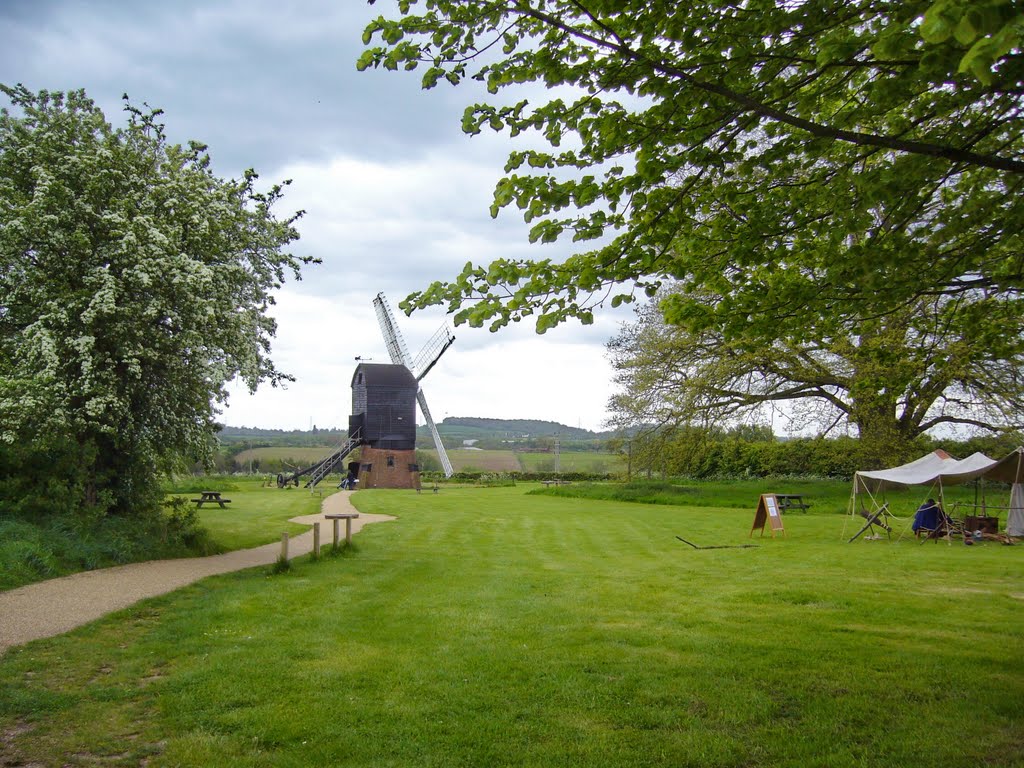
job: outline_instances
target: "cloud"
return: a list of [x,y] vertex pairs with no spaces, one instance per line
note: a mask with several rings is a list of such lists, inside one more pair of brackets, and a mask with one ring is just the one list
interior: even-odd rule
[[[10,1],[0,4],[0,82],[22,82],[31,89],[68,90],[82,87],[104,109],[109,121],[121,124],[121,94],[163,109],[169,138],[179,143],[194,138],[209,144],[214,173],[232,177],[253,166],[268,184],[293,178],[277,213],[306,209],[294,251],[324,260],[280,292],[274,314],[280,324],[272,355],[279,368],[297,377],[286,389],[261,388],[255,396],[234,384],[224,420],[237,425],[300,428],[347,424],[355,356],[386,360],[371,302],[378,291],[385,292],[394,308],[408,293],[456,276],[467,261],[482,265],[498,258],[565,258],[573,244],[529,245],[527,226],[513,207],[492,220],[488,208],[510,148],[538,143],[533,134],[514,141],[487,131],[470,139],[460,131],[461,116],[466,105],[482,99],[477,83],[421,91],[418,74],[354,70],[366,21],[388,9],[347,0],[184,0],[162,4],[102,0],[85,4],[63,0]],[[601,313],[592,327],[572,323],[538,337],[529,321],[496,333],[459,327],[456,343],[424,383],[435,414],[541,418],[598,428],[611,385],[603,346],[627,311]],[[397,318],[413,355],[446,318],[441,308]],[[528,86],[525,96],[551,94]]]
[[23,82],[31,89],[67,90],[84,87],[114,122],[118,120],[123,92],[135,101],[164,109],[169,135],[179,143],[194,138],[210,145],[215,169],[225,175],[236,175],[249,166],[265,171],[299,157],[312,160],[347,149],[368,156],[400,155],[457,130],[461,108],[449,92],[422,93],[417,79],[382,72],[356,73],[355,66],[366,21],[379,12],[362,3],[309,0],[294,2],[228,0],[216,3],[183,0],[164,4],[111,2],[99,4],[44,2],[0,6],[0,25],[7,27],[0,50],[0,82]]
[[[491,334],[484,331],[455,329],[456,342],[422,381],[434,418],[440,422],[446,415],[544,419],[597,430],[604,421],[611,371],[600,344],[582,343],[567,329],[554,331],[563,338],[552,341],[518,330]],[[272,356],[280,369],[298,378],[284,389],[263,388],[250,396],[243,385],[232,385],[224,422],[240,426],[260,426],[287,429],[346,425],[351,409],[351,378],[359,361],[390,363],[372,306],[372,294],[349,292],[331,299],[284,290],[273,313],[280,322]],[[442,312],[424,312],[396,319],[413,358],[445,319]]]
[[454,277],[467,261],[486,263],[495,258],[523,258],[531,254],[525,224],[510,215],[493,220],[488,212],[495,176],[494,166],[460,159],[453,149],[427,151],[419,158],[387,163],[350,156],[337,156],[322,164],[304,163],[283,167],[278,175],[292,180],[284,201],[286,208],[300,208],[307,212],[299,224],[302,239],[299,249],[320,255],[324,261],[313,291],[336,292],[340,285],[373,283],[372,288],[403,296],[437,279]]

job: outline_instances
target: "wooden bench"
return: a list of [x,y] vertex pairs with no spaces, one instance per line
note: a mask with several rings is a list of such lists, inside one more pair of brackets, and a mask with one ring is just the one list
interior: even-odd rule
[[345,520],[346,524],[346,544],[351,544],[351,538],[352,532],[351,530],[352,520],[359,517],[358,513],[351,512],[347,513],[326,513],[324,518],[332,520],[334,525],[333,532],[333,543],[336,548],[339,544],[340,532],[339,526],[340,520]]
[[226,504],[231,503],[231,500],[222,498],[220,492],[213,492],[203,491],[200,499],[191,499],[192,502],[197,504],[197,508],[201,508],[203,504],[212,503],[216,503],[222,508],[226,508]]

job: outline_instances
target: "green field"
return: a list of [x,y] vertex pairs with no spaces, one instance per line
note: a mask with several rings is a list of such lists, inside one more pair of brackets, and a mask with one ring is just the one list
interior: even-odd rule
[[316,462],[332,454],[338,447],[322,446],[288,447],[282,446],[253,448],[242,451],[235,458],[235,464],[240,467],[246,467],[250,461],[283,461],[298,467],[304,467]]
[[[576,452],[562,451],[558,457],[558,471],[566,473],[576,472],[591,473],[625,473],[626,465],[624,458],[621,454],[602,452],[590,452],[582,451]],[[555,455],[549,452],[518,452],[523,470],[527,472],[554,471]]]
[[[447,452],[455,472],[483,471],[488,472],[516,472],[521,471],[519,460],[514,452],[502,450],[451,449]],[[436,456],[436,451],[429,452]]]
[[[514,452],[510,450],[484,450],[468,448],[455,448],[447,451],[455,472],[475,471],[490,472],[554,472],[554,454],[549,452]],[[235,465],[244,468],[251,462],[272,462],[283,461],[295,467],[308,466],[333,452],[336,448],[329,446],[301,447],[265,447],[248,449],[235,456]],[[582,472],[611,473],[625,471],[625,465],[621,455],[609,453],[563,451],[559,457],[559,472]],[[424,448],[424,452],[436,456],[436,451]]]
[[[474,449],[460,448],[447,451],[455,472],[555,472],[555,456],[553,452],[522,452],[507,450]],[[559,472],[615,473],[625,471],[625,463],[619,454],[579,451],[581,452],[561,452],[558,463]],[[429,450],[425,452],[436,456],[436,451]]]
[[437,494],[361,490],[353,499],[362,511],[395,514],[399,520],[366,528],[345,557],[296,562],[290,573],[270,578],[265,568],[218,577],[143,603],[68,634],[12,650],[0,660],[0,763],[29,765],[266,766],[943,766],[1020,766],[1024,757],[1024,547],[879,541],[844,544],[842,514],[814,512],[786,517],[786,537],[753,539],[756,548],[691,549],[677,535],[703,546],[748,545],[752,509],[641,504],[529,495],[533,485],[490,489],[445,487]]

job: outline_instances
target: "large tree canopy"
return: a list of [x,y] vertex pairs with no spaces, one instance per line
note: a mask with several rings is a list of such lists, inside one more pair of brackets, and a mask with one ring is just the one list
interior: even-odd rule
[[754,350],[730,342],[713,328],[698,333],[664,323],[656,301],[639,307],[637,322],[624,326],[608,346],[619,390],[609,405],[615,425],[700,426],[733,422],[775,405],[800,433],[812,428],[822,435],[837,427],[853,427],[877,459],[903,458],[903,451],[915,438],[938,426],[962,425],[993,431],[1021,429],[1024,409],[1024,339],[1015,326],[1005,327],[1006,307],[998,300],[969,301],[938,296],[899,313],[864,323],[855,336],[800,342],[784,340]]
[[29,457],[40,483],[47,482],[45,448],[70,445],[81,475],[66,477],[87,505],[100,510],[126,511],[149,502],[156,472],[207,455],[227,382],[237,375],[254,389],[259,382],[285,380],[268,356],[275,323],[267,313],[274,289],[309,260],[282,251],[297,235],[293,216],[278,220],[272,210],[282,194],[279,185],[260,193],[251,170],[238,180],[222,180],[211,173],[203,145],[169,145],[156,113],[127,106],[127,127],[114,129],[83,92],[32,94],[22,87],[1,87],[13,109],[0,111],[0,450]]
[[[360,67],[421,68],[424,88],[471,77],[486,84],[494,102],[468,107],[462,128],[471,135],[486,129],[545,140],[513,149],[495,191],[492,213],[513,204],[523,211],[534,241],[572,240],[595,245],[561,262],[499,260],[484,266],[470,264],[451,282],[439,282],[407,299],[406,309],[446,303],[459,322],[500,327],[534,314],[539,332],[572,316],[589,323],[594,307],[654,294],[665,280],[682,287],[664,307],[669,321],[699,331],[713,327],[751,347],[785,336],[813,339],[849,331],[849,322],[903,310],[923,296],[1016,295],[1024,283],[1024,261],[1019,234],[1024,224],[1021,100],[1024,64],[1016,47],[1022,29],[1019,2],[931,0],[891,3],[857,0],[702,2],[606,0],[429,0],[399,3],[398,18],[379,18],[369,26]],[[531,102],[538,83],[552,89],[546,101]]]

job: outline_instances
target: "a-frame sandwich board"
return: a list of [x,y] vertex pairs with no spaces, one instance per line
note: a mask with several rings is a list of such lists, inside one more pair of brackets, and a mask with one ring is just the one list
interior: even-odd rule
[[778,530],[785,536],[784,524],[782,519],[780,506],[775,494],[762,494],[759,499],[750,536],[751,538],[754,531],[760,529],[762,537],[766,523],[773,538]]

